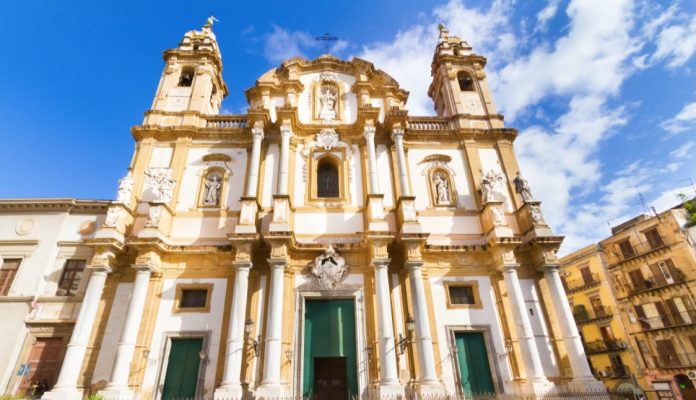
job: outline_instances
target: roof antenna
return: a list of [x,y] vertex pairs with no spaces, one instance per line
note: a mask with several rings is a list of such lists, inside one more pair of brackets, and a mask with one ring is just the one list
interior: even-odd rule
[[649,212],[649,210],[646,202],[644,198],[637,185],[634,185],[634,187],[639,197],[639,199],[645,213],[648,214]]
[[330,46],[330,42],[334,41],[338,41],[338,37],[332,36],[328,33],[326,33],[322,36],[317,36],[314,40],[322,42],[323,40],[326,53],[329,53]]

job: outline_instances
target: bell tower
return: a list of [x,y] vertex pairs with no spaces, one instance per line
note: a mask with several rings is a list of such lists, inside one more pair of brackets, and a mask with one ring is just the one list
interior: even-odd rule
[[[431,66],[431,75],[433,79],[428,92],[434,103],[437,115],[444,117],[460,116],[493,118],[499,120],[486,79],[484,68],[487,59],[472,52],[472,48],[467,42],[456,36],[450,36],[448,31],[444,25],[440,24],[439,28],[440,32],[438,42]],[[500,123],[490,124],[496,127],[502,127],[502,117]]]
[[166,50],[163,57],[166,64],[150,111],[146,117],[145,124],[161,120],[156,117],[154,121],[148,120],[149,116],[167,113],[191,112],[207,115],[214,115],[219,113],[222,100],[229,92],[222,76],[222,60],[215,35],[212,30],[214,18],[210,17],[200,31],[194,30],[187,32],[177,48]]

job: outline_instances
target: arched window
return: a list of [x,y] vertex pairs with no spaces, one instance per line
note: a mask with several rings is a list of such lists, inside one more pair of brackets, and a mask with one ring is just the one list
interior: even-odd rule
[[461,91],[473,91],[474,89],[473,80],[471,76],[466,72],[460,71],[457,76],[459,85]]
[[335,198],[340,196],[339,187],[339,171],[337,166],[328,159],[327,158],[320,160],[317,169],[317,197],[322,198]]
[[194,75],[194,69],[191,67],[184,67],[182,70],[179,80],[178,86],[183,87],[190,87],[192,84],[193,79]]

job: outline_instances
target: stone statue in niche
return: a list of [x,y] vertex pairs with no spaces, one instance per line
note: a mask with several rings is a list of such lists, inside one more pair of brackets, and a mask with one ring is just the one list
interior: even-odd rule
[[212,171],[206,174],[204,182],[204,190],[203,205],[210,206],[218,206],[220,203],[220,196],[222,185],[223,178],[223,174],[219,171]]
[[447,175],[441,172],[437,172],[433,174],[432,180],[435,187],[436,193],[436,204],[446,204],[450,203],[450,192],[448,180]]
[[534,200],[528,181],[521,176],[520,172],[517,172],[515,179],[513,181],[515,188],[516,192],[522,196],[524,202],[528,202]]
[[330,244],[322,255],[317,256],[311,270],[311,276],[315,284],[324,289],[334,289],[348,276],[348,269],[345,263],[345,259],[336,252]]
[[337,114],[336,106],[337,102],[338,90],[334,85],[329,84],[325,84],[320,87],[319,92],[319,99],[320,105],[319,118],[323,120],[329,121],[335,119]]
[[121,203],[129,203],[134,183],[130,170],[127,175],[119,180],[119,184],[117,197],[117,201]]
[[482,196],[482,200],[484,204],[494,200],[493,192],[495,185],[503,180],[502,174],[498,172],[491,170],[487,171],[485,174],[480,170],[481,175],[480,182],[480,188]]

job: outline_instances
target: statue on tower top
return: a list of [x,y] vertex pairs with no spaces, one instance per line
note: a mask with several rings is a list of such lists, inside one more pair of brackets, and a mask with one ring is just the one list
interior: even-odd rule
[[206,27],[211,28],[215,22],[219,22],[219,20],[215,17],[212,15],[210,15],[206,20],[206,24],[203,26]]

